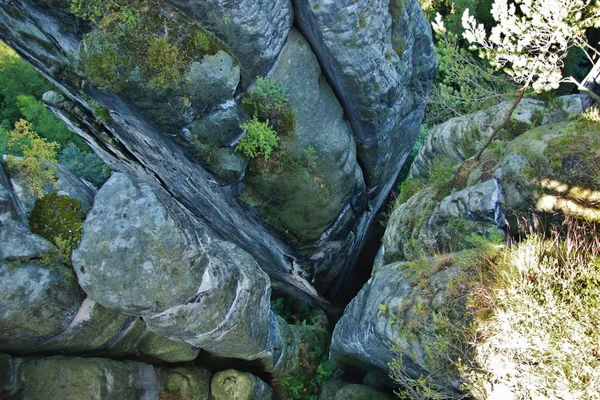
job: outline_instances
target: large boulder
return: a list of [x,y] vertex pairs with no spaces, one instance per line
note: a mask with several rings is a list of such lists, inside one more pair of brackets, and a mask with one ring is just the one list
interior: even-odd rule
[[79,246],[73,253],[73,263],[80,284],[87,294],[106,308],[133,315],[146,315],[162,312],[173,306],[185,303],[196,294],[207,262],[207,257],[198,239],[203,233],[192,224],[188,215],[175,206],[160,192],[155,192],[150,185],[126,175],[116,173],[106,182],[98,193],[93,209],[88,215],[84,224],[84,234]]
[[[292,240],[302,244],[315,243],[332,225],[341,213],[349,213],[348,217],[341,221],[348,226],[361,215],[366,204],[353,203],[353,199],[364,198],[364,183],[361,170],[356,159],[355,145],[349,127],[344,119],[343,111],[334,94],[323,78],[319,64],[306,41],[297,31],[293,30],[275,66],[267,77],[289,89],[290,107],[296,118],[295,130],[279,137],[278,148],[272,153],[270,162],[252,161],[245,180],[248,186],[245,198],[263,212],[265,220],[285,234]],[[336,229],[345,230],[347,226],[339,225]],[[312,154],[306,154],[312,147]]]
[[[436,65],[430,30],[416,0],[388,2],[321,3],[314,1],[205,1],[173,0],[150,2],[144,7],[107,10],[110,21],[97,14],[90,18],[83,9],[76,17],[67,1],[0,2],[1,38],[40,70],[62,92],[43,97],[53,112],[86,141],[113,170],[128,173],[162,189],[204,224],[206,236],[224,238],[250,254],[267,274],[292,296],[326,307],[323,296],[337,293],[364,242],[367,229],[375,219],[417,135],[430,82]],[[288,159],[298,169],[281,174],[258,174],[234,148],[243,131],[239,127],[247,118],[239,103],[259,76],[266,76],[289,87],[291,109],[296,114],[297,128],[289,141]],[[155,299],[154,311],[167,309],[189,295],[189,286],[176,299]],[[291,30],[294,19],[301,33]],[[105,306],[108,299],[96,300]]]
[[393,180],[414,142],[422,118],[429,85],[437,65],[431,38],[431,29],[416,0],[396,2],[392,1],[356,2],[350,0],[324,3],[317,0],[302,0],[295,3],[298,24],[324,67],[324,71],[345,108],[358,145],[358,155],[368,188],[384,194],[389,179]]
[[207,370],[197,367],[170,367],[166,368],[157,368],[156,370],[160,391],[160,398],[167,400],[185,400],[189,399],[198,400],[210,400],[210,388],[211,374]]
[[376,370],[388,375],[394,361],[410,379],[433,378],[437,387],[442,387],[450,393],[460,391],[460,381],[456,370],[447,371],[439,366],[444,364],[439,353],[434,350],[436,346],[445,345],[435,335],[437,331],[437,318],[448,313],[448,304],[458,307],[453,315],[459,315],[466,305],[456,300],[457,293],[456,288],[464,277],[464,273],[446,257],[440,257],[411,262],[389,264],[379,268],[347,307],[334,330],[330,353],[332,359],[339,368],[358,368],[364,371]]
[[293,18],[292,4],[287,0],[271,0],[258,2],[250,0],[238,0],[234,2],[219,0],[202,1],[182,0],[169,0],[169,2],[185,12],[189,16],[214,33],[225,42],[240,62],[242,74],[242,83],[245,87],[257,75],[265,74],[274,62],[282,47],[292,26]]
[[24,359],[19,362],[16,371],[16,375],[15,398],[33,399],[66,400],[97,399],[116,400],[152,400],[158,398],[158,385],[154,370],[151,365],[129,361],[119,361],[97,358],[58,357]]
[[211,383],[211,395],[216,400],[272,400],[272,389],[263,381],[250,373],[242,372],[231,369],[219,372],[213,376]]

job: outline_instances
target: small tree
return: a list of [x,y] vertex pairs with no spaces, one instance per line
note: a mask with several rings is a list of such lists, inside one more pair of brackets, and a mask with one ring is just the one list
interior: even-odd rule
[[9,133],[8,148],[13,154],[22,154],[22,158],[17,158],[11,155],[8,156],[9,165],[21,173],[31,194],[37,194],[40,198],[44,195],[42,188],[47,181],[53,182],[56,169],[56,153],[59,146],[53,142],[49,142],[35,133],[32,129],[30,123],[22,119],[15,123],[15,128]]
[[[466,9],[463,15],[462,22],[464,29],[463,37],[475,45],[473,49],[479,49],[480,56],[489,60],[491,65],[506,72],[521,88],[516,92],[517,97],[508,111],[503,123],[494,130],[487,141],[474,157],[477,161],[485,149],[493,140],[497,134],[509,121],[512,114],[523,98],[527,90],[532,89],[539,93],[545,91],[558,88],[561,82],[571,82],[576,84],[580,90],[587,90],[572,77],[563,78],[561,72],[566,57],[570,49],[575,46],[592,51],[596,57],[599,53],[587,43],[585,33],[587,28],[592,26],[600,27],[600,5],[594,0],[494,0],[491,13],[497,24],[488,36],[483,26]],[[598,101],[598,96],[592,93],[592,97]]]

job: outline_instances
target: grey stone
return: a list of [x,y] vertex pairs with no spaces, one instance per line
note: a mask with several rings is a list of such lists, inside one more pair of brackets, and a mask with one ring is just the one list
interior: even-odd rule
[[71,269],[61,265],[42,265],[38,262],[28,261],[10,261],[0,260],[0,311],[0,351],[9,351],[25,349],[38,344],[60,333],[70,324],[78,310],[83,299],[83,294],[77,285],[77,281]]
[[201,279],[197,286],[197,293],[187,301],[156,314],[143,317],[150,330],[157,334],[176,340],[182,340],[194,346],[202,348],[216,355],[246,359],[255,359],[269,356],[267,350],[270,326],[269,324],[270,314],[269,308],[270,284],[268,277],[248,254],[230,243],[212,239],[210,243],[206,243],[204,247],[208,255],[208,262]]
[[157,375],[160,388],[160,395],[165,397],[166,400],[184,400],[188,399],[199,400],[210,400],[210,388],[211,374],[207,370],[197,367],[171,367],[167,368],[160,368],[156,370]]
[[199,110],[215,104],[219,104],[228,100],[232,99],[240,78],[240,68],[234,65],[233,61],[229,55],[223,51],[219,51],[217,54],[204,56],[201,62],[193,62],[184,76],[184,89],[190,98],[192,102]]
[[[428,276],[426,283],[418,284],[416,280],[420,274],[413,271],[415,266],[409,263],[394,263],[383,266],[376,272],[347,307],[334,330],[330,351],[330,357],[337,366],[343,369],[348,367],[359,368],[365,371],[375,370],[387,375],[390,362],[401,354],[403,371],[409,376],[415,378],[434,372],[431,360],[427,355],[426,348],[430,345],[428,336],[411,334],[409,321],[416,321],[422,325],[428,323],[427,315],[423,316],[418,311],[424,307],[427,313],[434,312],[439,308],[450,282],[461,278],[461,273],[458,267],[452,265],[436,272],[433,267],[441,261],[430,259],[427,263],[429,269],[421,271]],[[457,380],[456,376],[440,374],[435,382],[453,392],[453,383]],[[352,393],[347,388],[343,393]],[[421,286],[426,284],[426,290]]]
[[201,234],[191,222],[188,215],[174,205],[163,195],[156,194],[149,184],[123,174],[114,173],[98,192],[94,206],[88,215],[83,227],[84,233],[79,246],[73,253],[72,260],[80,285],[88,295],[106,308],[128,314],[143,315],[158,313],[176,305],[185,303],[196,294],[207,261],[198,239]]
[[148,331],[139,339],[138,348],[139,353],[145,355],[150,356],[156,359],[172,363],[184,362],[194,360],[198,355],[200,350],[182,341],[173,341]]
[[317,0],[301,0],[295,3],[296,19],[301,30],[313,48],[344,107],[358,145],[358,154],[368,187],[378,194],[384,192],[388,179],[393,181],[415,140],[423,113],[423,109],[429,86],[437,65],[432,43],[430,26],[422,12],[418,1],[401,2],[403,8],[393,16],[388,12],[389,1],[359,2],[348,0],[324,3]]
[[211,382],[211,394],[215,400],[272,400],[272,389],[264,382],[257,377],[249,373],[239,371],[231,369],[216,373]]
[[356,384],[348,384],[339,389],[336,394],[333,400],[392,400],[391,397],[368,386],[364,385]]
[[[288,88],[291,108],[296,117],[296,130],[286,136],[280,135],[278,148],[271,156],[271,161],[262,163],[256,160],[251,162],[245,181],[251,189],[250,193],[257,198],[253,200],[268,222],[280,231],[300,242],[307,244],[319,240],[353,198],[365,190],[361,170],[357,163],[354,143],[348,126],[343,117],[343,112],[332,91],[322,78],[320,67],[307,42],[296,31],[292,31],[276,65],[267,77]],[[308,160],[307,152],[310,146],[314,149],[314,160]],[[355,217],[360,215],[363,210],[357,209]],[[352,218],[344,222],[348,224],[354,222]]]
[[0,396],[12,390],[14,376],[13,371],[13,361],[11,356],[7,354],[0,353]]
[[323,387],[319,395],[319,400],[334,400],[336,393],[342,388],[347,385],[351,385],[351,382],[344,381],[339,379],[330,379]]
[[199,158],[206,164],[206,168],[231,185],[239,181],[243,176],[246,170],[248,163],[248,158],[243,156],[232,147],[219,148],[212,146],[208,146],[197,143],[196,148],[199,152]]
[[112,311],[106,309],[88,297],[82,303],[79,309],[67,328],[42,345],[35,348],[35,352],[60,352],[64,354],[71,354],[91,351],[101,349],[109,345],[128,322],[128,316]]
[[[474,155],[496,127],[504,121],[512,102],[504,102],[487,109],[470,114],[466,116],[453,118],[431,129],[411,166],[410,176],[428,177],[430,168],[435,159],[444,164],[454,165],[458,164]],[[559,121],[566,118],[567,114],[561,109],[557,109],[541,101],[525,98],[521,102],[513,114],[509,123],[503,133],[505,140],[510,140],[530,129],[534,125],[542,125]]]
[[116,400],[154,400],[158,398],[158,385],[155,373],[151,365],[129,361],[120,361],[98,358],[57,357],[53,357],[37,359],[26,359],[18,365],[18,393],[26,399],[67,400],[97,399]]
[[218,105],[216,109],[208,115],[202,117],[195,121],[191,129],[192,138],[205,145],[222,147],[227,146],[232,146],[242,134],[242,130],[240,127],[247,117],[239,102],[231,100]]
[[190,17],[222,39],[240,62],[242,83],[245,87],[258,75],[266,73],[275,60],[283,45],[292,26],[293,15],[291,3],[287,0],[266,0],[262,1],[244,0],[237,0],[233,2],[221,0],[213,0],[200,2],[192,0],[170,0],[169,2],[185,12]]

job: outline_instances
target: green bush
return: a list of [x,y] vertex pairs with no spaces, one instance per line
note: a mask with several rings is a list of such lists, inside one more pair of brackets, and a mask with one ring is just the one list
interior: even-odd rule
[[107,180],[110,175],[110,171],[100,158],[93,153],[84,151],[80,149],[71,142],[66,148],[61,151],[58,157],[58,162],[70,170],[75,175],[99,187]]
[[239,128],[246,130],[246,134],[241,139],[235,149],[248,157],[262,157],[266,160],[268,160],[272,152],[276,147],[278,142],[278,138],[276,133],[269,125],[268,121],[264,122],[260,122],[255,116],[253,119],[242,124]]
[[102,90],[109,90],[118,93],[123,92],[127,86],[129,76],[134,69],[134,65],[130,58],[120,54],[118,51],[112,48],[105,48],[97,52],[83,56],[84,73],[91,84]]
[[150,83],[158,88],[165,89],[175,89],[179,88],[183,71],[187,66],[183,59],[183,56],[177,45],[171,43],[167,37],[153,37],[149,42],[147,61],[143,69],[147,72]]
[[81,209],[79,201],[64,195],[59,195],[53,192],[37,200],[31,213],[29,218],[29,222],[32,232],[37,234],[56,244],[60,251],[64,262],[70,262],[70,257],[72,250],[76,248],[80,241],[83,233],[82,225],[86,215]]
[[90,100],[89,105],[92,109],[95,119],[96,123],[101,124],[111,120],[110,111],[107,107],[94,100]]
[[278,84],[277,82],[259,77],[254,88],[243,96],[242,103],[249,114],[255,116],[261,121],[270,121],[278,133],[284,135],[294,131],[296,122],[294,114],[289,105],[289,94],[287,88]]

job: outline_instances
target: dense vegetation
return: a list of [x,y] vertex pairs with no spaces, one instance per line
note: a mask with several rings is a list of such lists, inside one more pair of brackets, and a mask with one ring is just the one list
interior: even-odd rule
[[[68,168],[75,174],[97,186],[102,184],[106,179],[109,171],[102,161],[92,152],[82,139],[74,134],[48,110],[41,100],[43,93],[54,88],[38,72],[19,57],[14,51],[4,44],[0,42],[0,154],[10,154],[16,156],[24,156],[27,151],[39,152],[43,147],[37,146],[37,150],[33,150],[31,145],[43,143],[36,139],[32,142],[33,137],[42,139],[51,144],[52,150],[57,153],[45,161],[59,162]],[[13,135],[13,146],[8,146],[12,132],[23,134],[25,126],[28,131],[29,139],[22,140]],[[17,127],[13,129],[19,121],[23,121]]]

